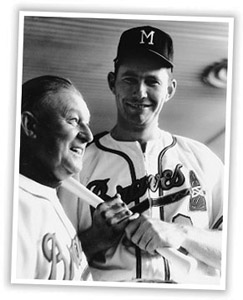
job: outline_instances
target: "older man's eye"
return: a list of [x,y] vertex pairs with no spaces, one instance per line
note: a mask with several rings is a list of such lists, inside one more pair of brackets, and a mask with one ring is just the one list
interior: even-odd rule
[[79,123],[79,119],[77,118],[71,118],[70,120],[69,118],[69,123],[74,126],[77,126]]

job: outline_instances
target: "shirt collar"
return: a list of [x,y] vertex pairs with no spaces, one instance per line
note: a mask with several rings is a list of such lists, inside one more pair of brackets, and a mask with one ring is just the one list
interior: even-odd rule
[[21,174],[19,176],[19,184],[20,188],[21,188],[36,196],[41,197],[43,197],[49,199],[56,195],[56,189],[41,184]]

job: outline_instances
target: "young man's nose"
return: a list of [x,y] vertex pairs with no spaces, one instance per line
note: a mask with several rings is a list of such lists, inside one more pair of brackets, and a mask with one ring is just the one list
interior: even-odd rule
[[137,98],[138,99],[146,98],[147,96],[147,87],[145,83],[141,82],[139,84],[138,82],[134,88],[133,95],[133,96]]

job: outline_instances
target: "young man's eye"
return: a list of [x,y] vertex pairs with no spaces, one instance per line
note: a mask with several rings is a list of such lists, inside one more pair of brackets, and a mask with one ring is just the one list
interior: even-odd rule
[[136,83],[136,79],[131,77],[126,77],[122,79],[124,80],[123,81],[126,83],[131,84],[135,84]]
[[156,80],[150,79],[152,80],[147,80],[147,85],[151,86],[155,86],[160,85],[160,82]]

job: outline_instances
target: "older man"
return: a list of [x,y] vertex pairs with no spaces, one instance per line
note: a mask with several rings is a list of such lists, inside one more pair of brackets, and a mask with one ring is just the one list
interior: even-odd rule
[[[78,280],[87,279],[85,270],[87,266],[86,259],[83,254],[81,244],[77,237],[76,231],[63,209],[57,196],[57,189],[64,180],[82,170],[82,161],[86,145],[93,137],[89,127],[90,114],[82,95],[69,80],[55,76],[42,76],[30,80],[23,84],[22,91],[21,128],[20,161],[18,228],[17,259],[17,272],[16,277],[20,279],[49,279]],[[119,210],[121,217],[123,208]]]

